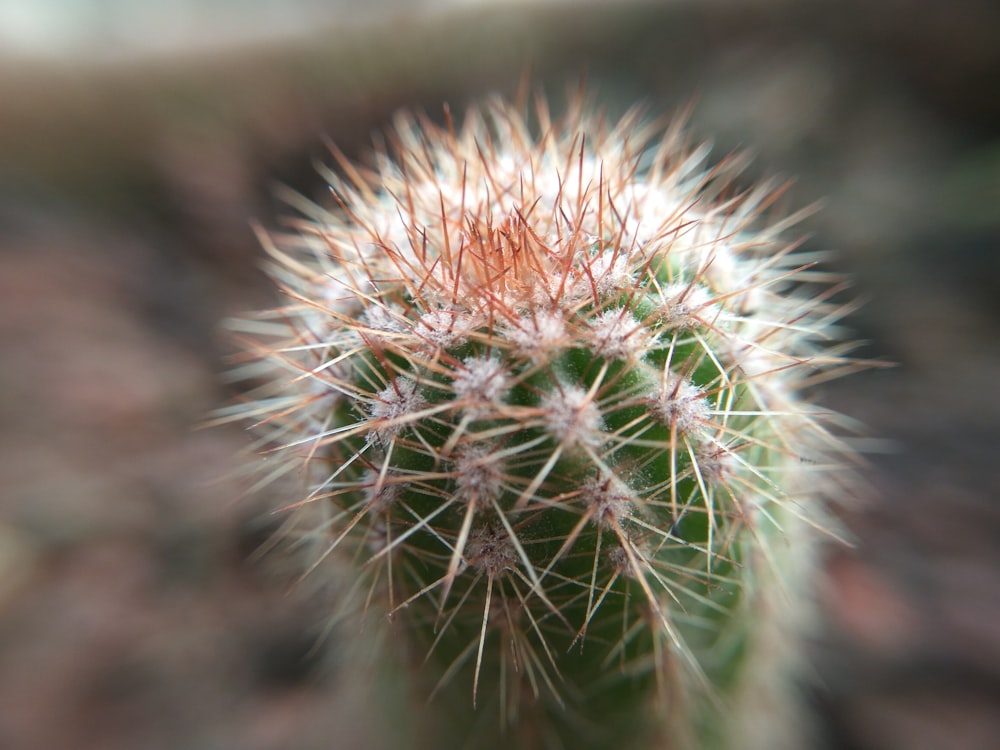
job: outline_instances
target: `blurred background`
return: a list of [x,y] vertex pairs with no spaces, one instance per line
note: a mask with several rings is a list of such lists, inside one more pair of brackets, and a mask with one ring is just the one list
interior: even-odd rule
[[485,93],[514,91],[526,72],[557,99],[585,76],[594,98],[615,114],[640,101],[655,115],[694,104],[693,131],[714,141],[717,157],[742,147],[756,155],[748,176],[795,178],[789,209],[820,202],[823,209],[800,227],[812,246],[830,248],[866,304],[849,322],[866,355],[898,362],[825,387],[823,401],[864,421],[879,451],[870,455],[872,496],[842,511],[856,544],[831,551],[827,578],[818,589],[826,632],[813,644],[818,688],[811,695],[826,750],[993,749],[1000,743],[1000,397],[1000,6],[988,0],[695,0],[576,2],[513,0],[0,0],[0,750],[369,748],[387,720],[351,686],[356,676],[338,668],[337,638],[316,642],[331,602],[290,592],[293,573],[254,553],[275,527],[232,477],[246,436],[241,429],[194,429],[209,411],[233,397],[221,377],[228,348],[218,329],[224,317],[275,302],[251,223],[275,228],[291,211],[279,199],[282,186],[321,198],[316,163],[332,163],[327,140],[360,159],[396,108],[411,105],[437,116],[446,101],[456,113]]

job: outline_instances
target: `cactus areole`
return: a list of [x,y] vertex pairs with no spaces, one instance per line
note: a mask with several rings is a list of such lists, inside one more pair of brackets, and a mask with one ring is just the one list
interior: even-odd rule
[[232,417],[256,421],[269,477],[304,478],[308,486],[286,504],[299,514],[298,534],[313,543],[311,576],[335,565],[355,593],[357,618],[388,620],[395,636],[414,644],[417,692],[452,730],[439,747],[781,747],[781,741],[760,739],[760,723],[794,721],[795,631],[806,621],[813,550],[824,522],[823,501],[845,449],[829,428],[831,415],[802,399],[804,388],[851,368],[830,334],[844,310],[831,300],[838,284],[783,235],[796,218],[769,218],[778,189],[735,187],[736,159],[706,169],[707,149],[687,146],[680,125],[662,130],[632,112],[611,125],[578,100],[556,121],[541,100],[529,112],[495,101],[443,126],[404,114],[366,167],[338,155],[329,210],[309,205],[294,235],[262,237],[287,304],[242,323],[251,360],[242,371],[257,382]]

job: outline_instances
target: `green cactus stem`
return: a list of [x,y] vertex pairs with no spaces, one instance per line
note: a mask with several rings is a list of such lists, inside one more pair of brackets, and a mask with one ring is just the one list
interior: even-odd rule
[[837,490],[834,469],[848,452],[830,428],[832,416],[801,398],[806,387],[854,368],[835,339],[838,282],[816,267],[817,258],[782,237],[798,217],[766,221],[780,189],[735,187],[736,159],[705,169],[707,148],[689,148],[679,125],[661,132],[632,112],[611,126],[579,100],[556,122],[540,99],[530,114],[498,100],[468,114],[458,129],[403,115],[368,167],[338,157],[339,170],[327,174],[336,203],[327,211],[311,205],[294,236],[262,237],[287,304],[241,324],[252,360],[241,372],[258,383],[245,402],[224,416],[255,421],[268,454],[266,478],[305,476],[308,489],[288,501],[312,545],[312,576],[331,566],[357,595],[356,621],[391,618],[391,634],[418,649],[417,665],[399,665],[436,720],[436,747],[600,748],[647,747],[796,747],[794,677],[801,629],[808,622],[813,558],[825,524],[824,498]]

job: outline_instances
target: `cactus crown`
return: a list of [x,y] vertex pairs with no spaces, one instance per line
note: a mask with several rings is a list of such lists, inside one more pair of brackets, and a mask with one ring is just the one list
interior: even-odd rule
[[498,100],[467,115],[460,130],[403,115],[369,169],[339,158],[341,171],[328,175],[338,206],[329,212],[314,209],[294,237],[263,238],[288,304],[243,325],[254,359],[243,374],[264,380],[230,416],[255,419],[281,459],[268,477],[304,470],[310,489],[291,506],[310,514],[312,538],[321,540],[313,565],[331,557],[348,567],[367,608],[383,612],[424,648],[435,692],[462,688],[467,709],[448,704],[450,714],[495,711],[520,734],[521,746],[600,745],[662,735],[677,744],[727,742],[718,718],[732,711],[731,698],[761,683],[760,662],[780,673],[780,650],[759,654],[795,616],[782,607],[799,596],[795,567],[804,565],[819,523],[828,464],[842,450],[820,410],[801,401],[801,390],[845,367],[844,351],[825,344],[843,310],[830,300],[837,288],[810,257],[780,237],[794,218],[766,226],[760,218],[781,191],[733,188],[734,159],[705,171],[706,148],[688,149],[678,125],[663,133],[633,112],[611,126],[577,100],[557,123],[539,99],[531,128],[520,111]]

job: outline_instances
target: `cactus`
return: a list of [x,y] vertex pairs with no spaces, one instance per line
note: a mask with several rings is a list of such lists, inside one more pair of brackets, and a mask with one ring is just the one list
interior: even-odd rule
[[468,113],[459,127],[402,114],[368,167],[336,154],[339,169],[326,174],[337,204],[326,210],[302,201],[306,216],[287,237],[260,235],[288,304],[241,323],[249,358],[239,375],[257,380],[244,402],[223,417],[255,420],[267,455],[265,481],[288,475],[305,479],[307,490],[287,503],[311,557],[310,575],[334,575],[356,623],[388,620],[393,642],[411,644],[398,659],[415,693],[430,700],[424,714],[439,733],[435,747],[795,747],[800,711],[793,696],[800,630],[808,626],[813,558],[826,524],[823,499],[837,488],[833,470],[848,453],[830,426],[836,418],[802,399],[803,389],[854,367],[832,334],[845,309],[833,299],[842,286],[783,234],[800,217],[766,220],[781,189],[735,187],[739,158],[706,169],[707,147],[689,147],[679,123],[663,131],[633,111],[612,125],[577,98],[556,121],[540,97],[530,111],[496,100]]

